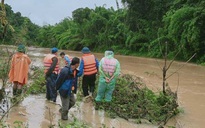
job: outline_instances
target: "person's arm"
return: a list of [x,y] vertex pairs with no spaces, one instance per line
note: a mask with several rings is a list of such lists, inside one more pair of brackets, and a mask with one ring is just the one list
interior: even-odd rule
[[68,76],[68,70],[65,69],[67,68],[63,68],[58,76],[56,80],[56,84],[55,82],[56,86],[56,89],[59,90],[61,86],[64,82]]
[[120,70],[120,65],[119,61],[116,60],[117,62],[115,71],[113,75],[110,79],[110,82],[113,78],[114,79],[119,76],[121,69]]
[[65,61],[69,64],[71,63],[70,59],[66,56],[64,56]]
[[50,76],[54,70],[56,66],[58,61],[57,57],[53,57],[52,59],[52,63],[50,67],[46,73],[46,76]]
[[73,84],[74,90],[71,91],[76,94],[77,92],[77,87],[78,77],[76,76],[73,80]]
[[98,71],[99,66],[99,62],[97,58],[95,58],[96,63],[96,67]]
[[104,73],[104,72],[102,68],[103,58],[102,58],[99,64],[99,66],[98,70],[101,76],[102,75],[105,79],[107,77]]
[[82,58],[81,60],[79,68],[79,71],[77,75],[78,77],[82,76],[82,75],[84,71],[84,62]]
[[26,62],[27,60],[27,64],[30,65],[31,64],[31,60],[27,54],[23,54],[23,58],[24,58]]
[[31,60],[28,56],[27,58],[27,61],[29,65],[31,64]]
[[102,58],[99,65],[99,72],[102,77],[103,75],[103,77],[108,84],[112,79],[111,78],[113,77],[110,78],[104,73],[102,65],[103,65],[104,59],[105,58]]
[[96,65],[97,71],[97,75],[99,72],[99,62],[97,58],[95,58]]

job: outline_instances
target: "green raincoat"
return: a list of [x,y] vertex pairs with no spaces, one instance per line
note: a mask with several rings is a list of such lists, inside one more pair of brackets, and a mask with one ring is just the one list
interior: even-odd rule
[[112,94],[115,88],[116,82],[116,80],[120,73],[120,64],[118,60],[114,58],[114,53],[111,51],[105,51],[105,57],[102,58],[99,65],[99,72],[100,74],[98,88],[97,97],[94,99],[99,102],[103,100],[107,101],[105,102],[110,102],[112,99]]

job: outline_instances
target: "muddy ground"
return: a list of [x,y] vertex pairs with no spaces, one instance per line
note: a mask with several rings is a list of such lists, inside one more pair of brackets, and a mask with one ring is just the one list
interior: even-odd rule
[[[205,106],[205,78],[204,80],[205,72],[205,67],[196,65],[191,63],[187,64],[183,62],[174,62],[171,67],[168,71],[168,76],[177,70],[184,64],[186,65],[176,73],[169,78],[168,81],[169,85],[173,91],[177,91],[178,95],[179,103],[180,107],[184,112],[173,118],[169,121],[166,127],[170,126],[174,126],[178,128],[203,128],[205,119],[204,120],[205,111],[203,110]],[[13,126],[13,122],[18,120],[23,122],[29,126],[29,128],[46,128],[52,123],[57,127],[57,123],[60,119],[60,114],[58,111],[60,107],[60,99],[58,99],[56,104],[51,103],[46,101],[44,94],[39,95],[31,95],[27,97],[17,106],[13,107],[8,115],[5,120]],[[118,59],[121,64],[122,72],[123,74],[127,73],[135,75],[141,77],[147,85],[150,88],[154,90],[162,90],[162,72],[159,66],[163,67],[163,60],[137,57],[116,55],[115,57]],[[74,108],[72,108],[69,114],[69,121],[63,121],[62,123],[67,123],[70,121],[73,121],[74,117],[90,125],[91,127],[96,128],[102,127],[102,124],[104,124],[109,128],[115,127],[116,128],[151,128],[158,127],[153,125],[144,123],[145,124],[136,124],[132,123],[120,118],[112,119],[106,117],[104,111],[96,111],[93,106],[92,102],[86,103],[78,102]],[[31,57],[32,61],[32,65],[39,66],[43,66],[42,61],[43,57],[48,53],[49,53],[50,49],[34,48],[28,48],[27,54]],[[80,57],[82,55],[81,52],[63,51],[72,56],[76,56]],[[94,53],[100,61],[103,56],[103,54],[98,53]]]

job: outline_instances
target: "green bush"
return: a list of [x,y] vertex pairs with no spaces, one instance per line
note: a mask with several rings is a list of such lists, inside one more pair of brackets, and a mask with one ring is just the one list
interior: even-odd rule
[[31,77],[31,78],[33,81],[29,87],[28,88],[26,92],[28,93],[26,94],[34,94],[45,93],[46,91],[45,81],[46,83],[44,74],[43,69],[39,69],[37,68],[33,70],[35,71],[34,72],[32,76]]
[[102,109],[108,112],[108,113],[111,117],[115,117],[117,116],[128,120],[129,119],[134,119],[138,120],[139,123],[141,119],[145,119],[149,121],[154,124],[163,123],[165,124],[170,118],[178,113],[179,113],[177,99],[177,95],[170,90],[166,90],[166,95],[162,92],[156,93],[151,90],[147,88],[140,78],[136,77],[133,77],[129,75],[122,75],[117,82],[116,88],[115,89],[113,93],[113,97],[112,102],[104,102],[100,103],[96,102],[95,105],[96,109]]

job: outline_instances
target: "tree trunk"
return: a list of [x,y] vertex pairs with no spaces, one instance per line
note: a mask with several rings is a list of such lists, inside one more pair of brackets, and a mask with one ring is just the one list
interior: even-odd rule
[[165,94],[166,93],[165,89],[166,91],[166,79],[167,65],[167,42],[165,42],[165,50],[164,61],[165,59],[163,70],[163,93]]

